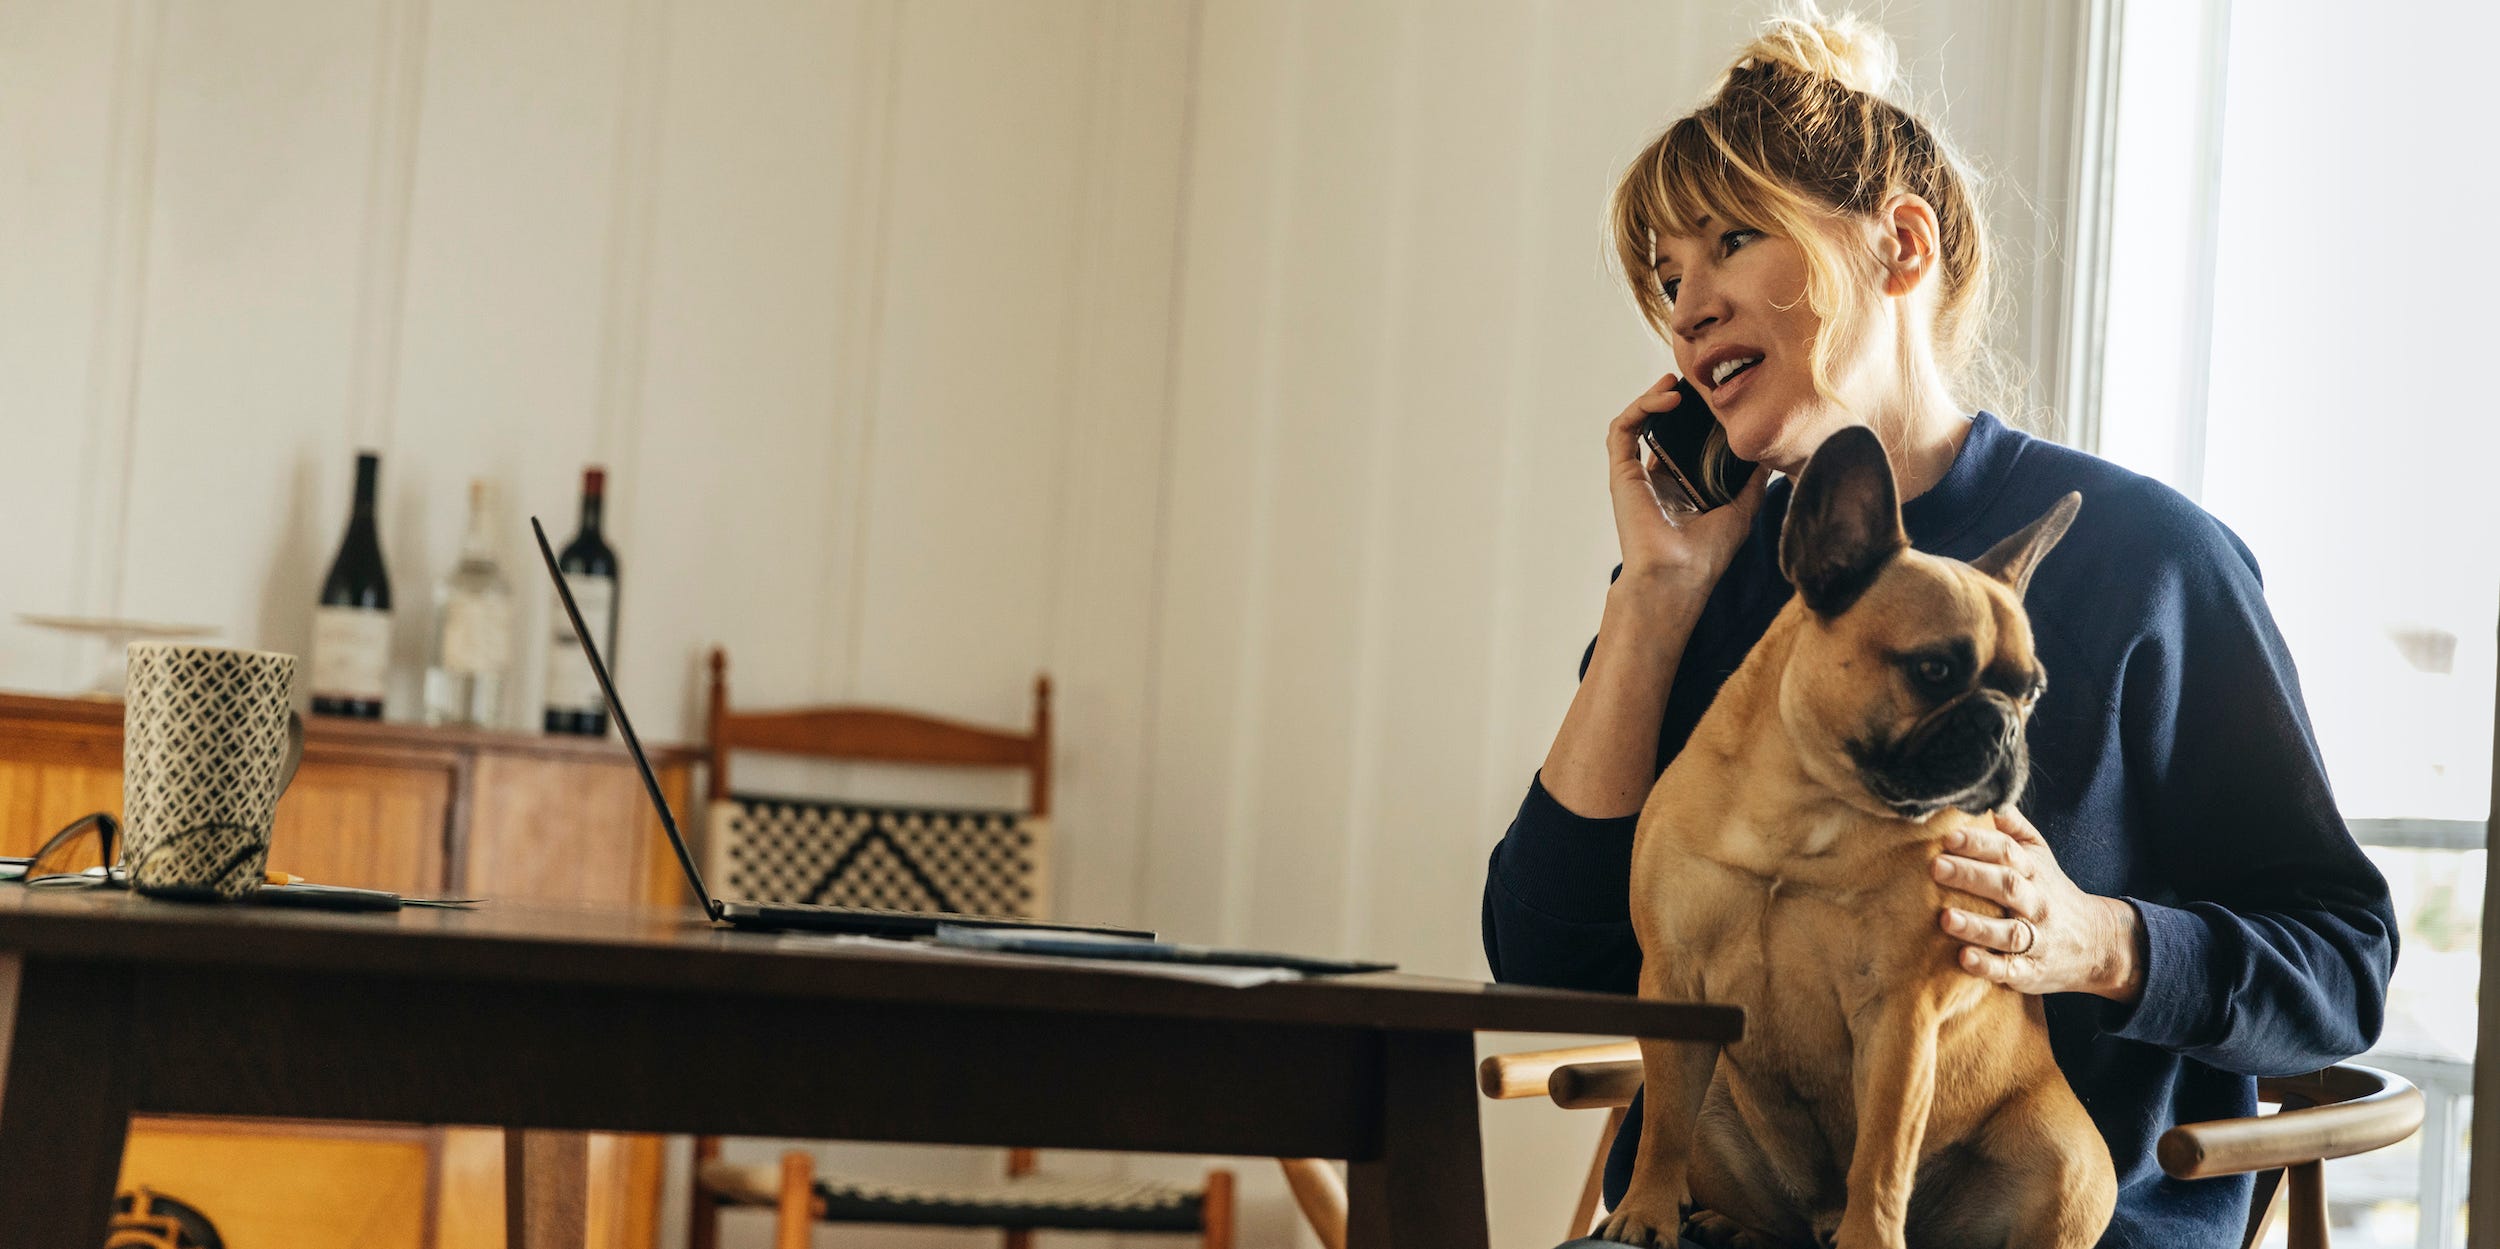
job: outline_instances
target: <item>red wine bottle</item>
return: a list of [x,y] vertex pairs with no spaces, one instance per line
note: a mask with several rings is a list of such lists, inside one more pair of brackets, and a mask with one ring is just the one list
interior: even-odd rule
[[[586,626],[613,680],[619,663],[615,647],[618,593],[618,560],[602,535],[604,470],[593,466],[585,471],[579,529],[559,553],[558,562]],[[547,666],[544,705],[544,730],[549,733],[605,736],[608,718],[600,688],[560,601],[551,607],[553,628]]]
[[315,614],[311,680],[313,693],[312,708],[316,713],[366,719],[382,718],[391,644],[391,591],[379,543],[375,517],[378,476],[378,453],[362,452],[358,455],[354,505],[343,539],[323,583]]

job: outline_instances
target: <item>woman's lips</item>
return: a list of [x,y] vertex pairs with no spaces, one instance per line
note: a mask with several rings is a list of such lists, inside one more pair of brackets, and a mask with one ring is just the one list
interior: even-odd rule
[[1761,362],[1746,368],[1733,376],[1710,392],[1709,401],[1713,408],[1723,406],[1731,396],[1745,389],[1750,381],[1767,365],[1767,357]]

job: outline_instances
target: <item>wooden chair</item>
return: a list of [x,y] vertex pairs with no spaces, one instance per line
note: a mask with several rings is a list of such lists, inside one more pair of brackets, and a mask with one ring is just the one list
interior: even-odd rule
[[[1046,918],[1052,742],[1049,678],[1036,678],[1032,726],[1025,732],[986,728],[888,708],[832,707],[739,713],[729,705],[726,655],[717,647],[710,654],[706,874],[724,894],[744,899],[836,903]],[[772,1209],[777,1215],[776,1249],[804,1249],[817,1222],[886,1223],[1003,1228],[1006,1249],[1030,1249],[1033,1228],[1108,1231],[1197,1232],[1207,1249],[1231,1249],[1234,1223],[1233,1175],[1217,1168],[1197,1187],[1152,1182],[1059,1180],[1040,1173],[1032,1149],[1010,1149],[1004,1181],[977,1185],[901,1185],[816,1175],[810,1154],[789,1150],[776,1166],[738,1166],[721,1159],[719,1137],[698,1137],[689,1249],[717,1249],[720,1210],[732,1206]],[[742,795],[730,783],[733,750],[820,759],[1017,770],[1027,773],[1027,802],[1017,812],[905,807]]]
[[[2280,1204],[2284,1176],[2289,1176],[2288,1249],[2327,1249],[2328,1227],[2322,1172],[2324,1161],[2391,1146],[2412,1135],[2424,1117],[2421,1094],[2408,1081],[2387,1072],[2352,1064],[2341,1064],[2309,1075],[2259,1080],[2259,1099],[2284,1107],[2279,1114],[2181,1125],[2168,1130],[2156,1145],[2162,1169],[2178,1179],[2199,1179],[2246,1172],[2259,1172],[2244,1244],[2252,1249],[2262,1240]],[[1608,1150],[1643,1077],[1637,1043],[1620,1043],[1491,1056],[1479,1066],[1479,1084],[1485,1096],[1500,1099],[1543,1096],[1564,1108],[1605,1108],[1610,1113],[1564,1239],[1586,1235],[1595,1223]]]

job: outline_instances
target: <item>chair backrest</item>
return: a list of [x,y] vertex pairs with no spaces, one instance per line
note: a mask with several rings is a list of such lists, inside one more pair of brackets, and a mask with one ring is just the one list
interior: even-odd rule
[[1033,725],[1027,733],[980,726],[891,708],[832,706],[753,712],[734,712],[729,705],[726,650],[715,646],[709,659],[708,740],[708,798],[725,798],[730,792],[728,755],[735,749],[837,760],[1018,769],[1029,774],[1027,811],[1039,817],[1051,814],[1052,686],[1047,673],[1035,677]]
[[[1052,739],[1049,678],[1036,677],[1032,728],[1027,732],[985,727],[888,707],[829,706],[742,712],[730,707],[725,651],[715,647],[710,658],[707,874],[718,879],[722,895],[746,900],[832,903],[1044,918],[1047,912]],[[903,806],[739,793],[731,784],[731,754],[737,750],[830,760],[1022,771],[1027,775],[1027,800],[1022,810]]]

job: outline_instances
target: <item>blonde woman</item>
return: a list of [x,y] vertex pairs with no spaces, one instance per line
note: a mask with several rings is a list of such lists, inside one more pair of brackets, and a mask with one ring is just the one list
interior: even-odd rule
[[[1833,430],[1859,423],[1877,432],[1894,467],[1913,546],[1967,561],[2077,489],[2086,503],[2072,531],[2036,571],[2026,599],[2050,685],[2029,726],[2032,781],[2020,805],[1934,862],[1937,879],[2005,905],[2008,920],[1941,911],[1966,973],[2043,997],[2055,1057],[2109,1145],[2121,1188],[2104,1246],[2237,1246],[2248,1214],[2248,1177],[2174,1182],[2155,1165],[2154,1141],[2169,1125],[2255,1113],[2254,1076],[2309,1071],[2361,1052],[2377,1037],[2397,936],[2387,888],[2337,815],[2286,647],[2269,615],[2254,557],[2223,524],[2162,484],[2013,428],[1973,402],[1989,399],[1990,252],[1971,177],[1934,128],[1883,98],[1895,59],[1880,31],[1810,11],[1771,22],[1694,113],[1676,122],[1631,163],[1614,194],[1610,228],[1625,278],[1677,365],[1608,426],[1609,483],[1622,556],[1569,713],[1487,871],[1483,924],[1489,964],[1506,981],[1631,993],[1641,957],[1628,916],[1630,845],[1640,806],[1711,700],[1790,594],[1775,554],[1789,480]],[[1635,435],[1645,415],[1674,406],[1677,375],[1689,377],[1724,421],[1729,451],[1784,474],[1757,473],[1734,504],[1670,525],[1652,495]],[[1619,1200],[1638,1147],[1638,1110],[1615,1143],[1604,1196]],[[1809,1203],[1838,1206],[1831,1176],[1790,1177]]]

